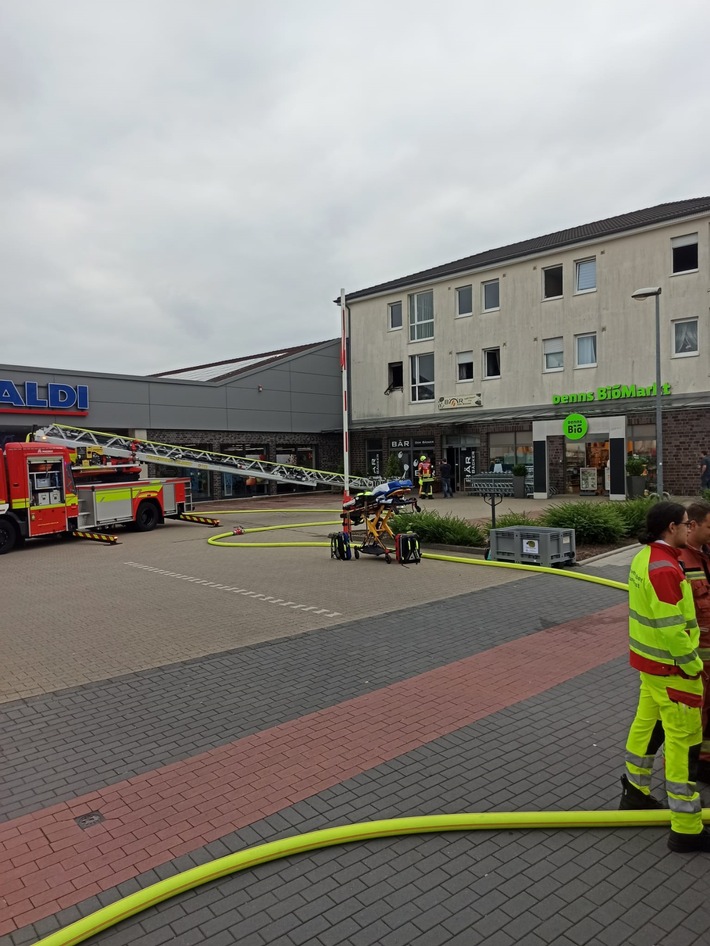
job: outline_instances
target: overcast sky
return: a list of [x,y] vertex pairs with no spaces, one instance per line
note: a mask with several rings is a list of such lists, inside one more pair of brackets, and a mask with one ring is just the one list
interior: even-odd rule
[[482,2],[477,0],[0,0],[0,363],[143,374],[332,338],[339,334],[338,295],[504,244],[668,201],[710,194],[707,53],[710,5],[706,0],[597,0],[592,5],[560,0]]

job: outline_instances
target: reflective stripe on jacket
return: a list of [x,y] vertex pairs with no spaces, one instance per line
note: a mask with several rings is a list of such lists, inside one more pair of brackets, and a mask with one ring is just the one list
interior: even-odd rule
[[629,577],[629,631],[630,663],[635,668],[651,674],[664,675],[678,674],[693,677],[701,672],[703,665],[698,653],[699,633],[691,587],[684,574],[677,550],[662,542],[656,542],[643,547],[632,560]]

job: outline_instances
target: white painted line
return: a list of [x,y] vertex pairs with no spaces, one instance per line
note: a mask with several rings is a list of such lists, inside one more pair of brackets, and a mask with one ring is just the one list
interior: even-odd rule
[[342,616],[340,612],[332,612],[324,608],[319,608],[315,605],[306,605],[284,600],[270,595],[246,589],[222,585],[209,580],[174,572],[135,562],[129,561],[124,565],[141,569],[165,577],[177,579],[200,585],[204,588],[209,588],[250,597],[255,601],[267,604],[272,604],[282,607],[287,607],[309,613],[331,617],[337,617]]

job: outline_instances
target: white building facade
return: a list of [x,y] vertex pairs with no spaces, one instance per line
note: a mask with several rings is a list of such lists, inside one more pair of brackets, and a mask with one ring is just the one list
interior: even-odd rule
[[[656,347],[654,299],[638,302],[631,295],[642,287],[660,286],[664,487],[679,496],[698,492],[698,457],[710,447],[710,360],[708,353],[710,294],[710,197],[661,205],[495,249],[346,295],[349,312],[350,404],[354,471],[384,471],[389,455],[396,452],[411,475],[421,454],[453,462],[457,488],[465,489],[467,474],[523,463],[533,470],[535,496],[574,492],[625,496],[625,464],[630,453],[644,458],[651,487],[655,477],[656,449],[655,403]],[[565,423],[570,414],[581,414],[586,432],[581,436]]]

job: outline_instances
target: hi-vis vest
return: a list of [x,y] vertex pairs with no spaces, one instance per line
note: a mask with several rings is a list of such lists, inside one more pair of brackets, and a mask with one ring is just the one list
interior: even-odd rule
[[[653,543],[640,550],[632,561],[629,577],[629,641],[631,666],[650,674],[697,676],[704,666],[697,652],[699,633],[691,588],[672,549],[661,543]],[[680,598],[674,604],[660,599],[653,580],[661,588],[670,586]]]

